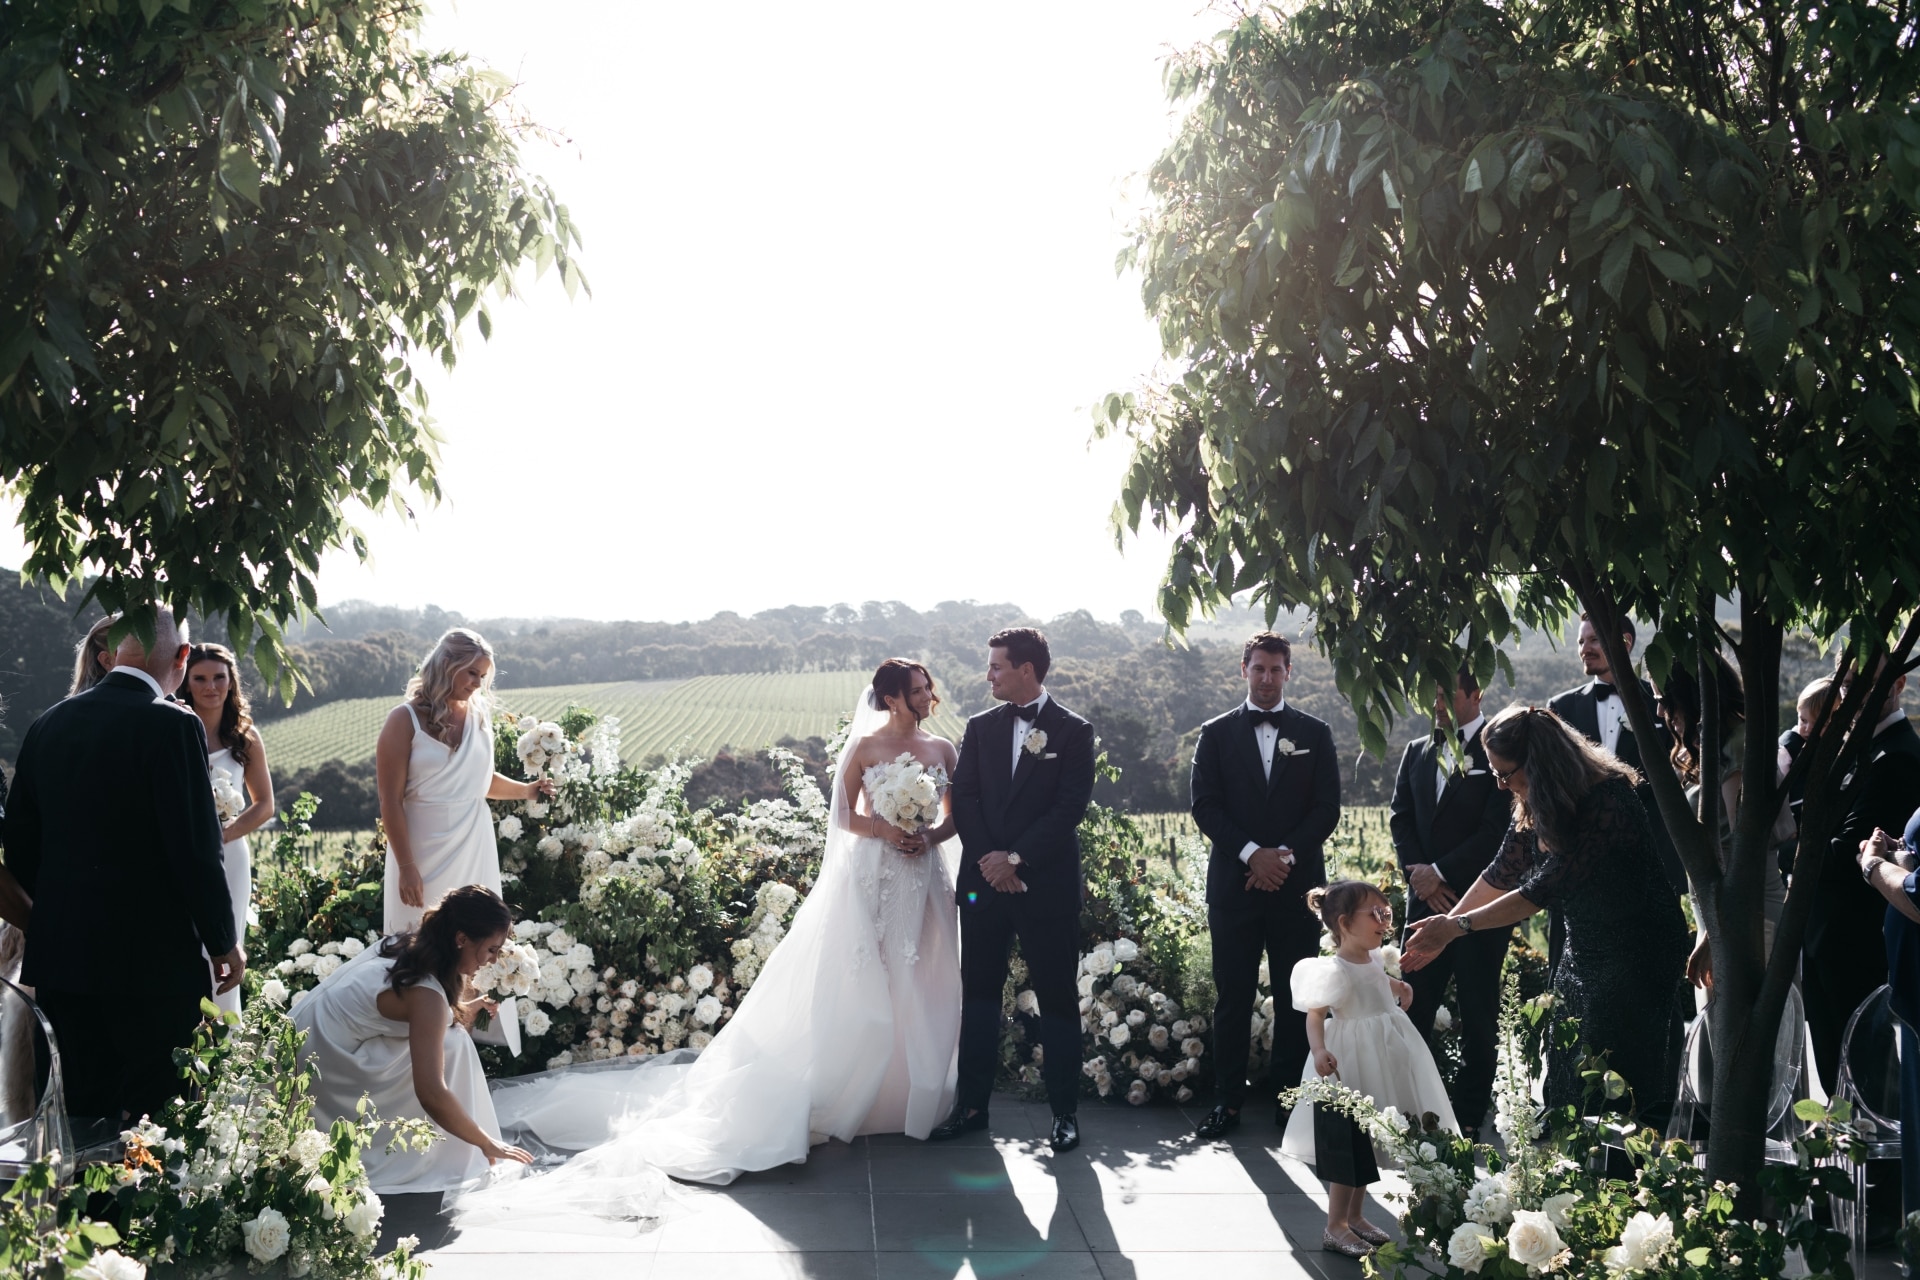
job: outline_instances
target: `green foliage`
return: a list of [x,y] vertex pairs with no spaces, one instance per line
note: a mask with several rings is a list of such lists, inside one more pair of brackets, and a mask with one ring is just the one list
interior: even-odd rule
[[28,1167],[0,1196],[0,1274],[24,1280],[55,1280],[78,1273],[94,1255],[123,1243],[112,1224],[85,1218],[86,1192],[84,1186],[73,1186],[62,1197],[58,1172],[51,1163],[41,1162]]
[[289,690],[278,621],[316,607],[314,573],[329,547],[366,548],[342,510],[352,499],[403,510],[409,490],[436,497],[435,441],[410,361],[423,355],[453,366],[467,318],[489,333],[488,291],[510,291],[519,266],[556,267],[570,294],[583,282],[570,254],[579,240],[564,206],[519,168],[518,146],[531,127],[513,112],[509,79],[414,44],[422,10],[357,0],[98,0],[18,0],[0,37],[0,207],[0,481],[15,487],[31,554],[23,570],[62,586],[90,565],[102,574],[88,589],[105,607],[137,611],[164,602],[226,617],[238,647]]

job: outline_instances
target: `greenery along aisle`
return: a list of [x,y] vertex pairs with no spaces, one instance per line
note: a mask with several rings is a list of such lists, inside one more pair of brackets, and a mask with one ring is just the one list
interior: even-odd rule
[[[619,721],[575,708],[553,723],[502,713],[496,721],[497,767],[513,777],[553,777],[559,788],[551,803],[495,803],[498,845],[516,936],[506,955],[479,976],[498,995],[515,997],[523,1050],[482,1049],[490,1074],[512,1075],[584,1062],[704,1046],[726,1023],[786,930],[817,872],[828,820],[827,798],[793,755],[774,751],[789,794],[723,814],[691,807],[684,798],[685,766],[640,771],[620,763]],[[1188,1096],[1208,1078],[1206,1031],[1212,996],[1197,858],[1178,876],[1158,858],[1145,832],[1126,816],[1096,806],[1081,830],[1089,895],[1082,917],[1083,1070],[1087,1092],[1135,1102]],[[256,953],[264,959],[247,977],[253,998],[287,1008],[334,968],[377,939],[381,914],[379,855],[329,876],[284,859],[293,869],[262,888]],[[1017,961],[1006,994],[1010,1028],[1002,1050],[1007,1084],[1037,1083],[1036,1002]],[[308,800],[290,814],[296,825],[313,814]],[[1270,1004],[1258,1016],[1261,1031],[1273,1017]]]

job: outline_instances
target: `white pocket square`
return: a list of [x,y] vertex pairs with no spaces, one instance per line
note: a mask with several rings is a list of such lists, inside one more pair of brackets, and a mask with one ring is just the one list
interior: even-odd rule
[[1470,769],[1466,776],[1472,777],[1475,776],[1486,776],[1488,771],[1484,769]]
[[1042,757],[1043,760],[1052,760],[1058,758],[1058,753],[1045,753]]

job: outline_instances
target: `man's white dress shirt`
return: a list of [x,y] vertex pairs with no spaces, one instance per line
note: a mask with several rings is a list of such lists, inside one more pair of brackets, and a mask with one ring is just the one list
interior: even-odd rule
[[[1463,764],[1471,765],[1466,753],[1466,746],[1477,736],[1485,722],[1486,717],[1482,713],[1466,726],[1456,741],[1457,758]],[[1446,789],[1450,777],[1448,753],[1443,750],[1436,753],[1437,782],[1435,799],[1437,804]]]
[[[1270,781],[1276,747],[1280,735],[1277,726],[1264,722],[1255,725],[1255,736],[1260,751],[1265,775]],[[1249,863],[1252,855],[1260,846],[1257,842],[1249,841],[1238,855],[1243,864]],[[1255,706],[1249,697],[1243,705],[1245,709],[1254,713],[1263,713],[1268,710]],[[1276,715],[1284,710],[1286,705],[1283,697],[1270,711]],[[1284,861],[1291,865],[1294,859],[1290,851],[1283,855]]]
[[1027,738],[1034,729],[1038,713],[1043,710],[1049,696],[1043,686],[1038,698],[1031,703],[1020,705],[1033,707],[1035,711],[1035,721],[1029,721],[1016,715],[1013,728],[1011,768],[1017,771]]

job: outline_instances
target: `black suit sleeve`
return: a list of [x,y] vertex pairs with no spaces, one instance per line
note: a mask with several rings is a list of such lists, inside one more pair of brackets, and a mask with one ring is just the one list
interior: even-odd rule
[[1466,892],[1499,852],[1510,824],[1511,805],[1497,788],[1484,805],[1480,823],[1474,833],[1436,858],[1435,865],[1450,887],[1460,894]]
[[1838,833],[1833,837],[1822,879],[1852,880],[1856,875],[1855,866],[1861,843],[1870,838],[1876,828],[1882,828],[1897,836],[1904,831],[1904,822],[1920,805],[1920,763],[1903,753],[1889,753],[1865,766],[1865,775],[1860,781],[1859,795],[1850,808]]
[[1421,752],[1419,742],[1411,742],[1406,747],[1398,770],[1389,808],[1389,828],[1397,862],[1403,873],[1411,866],[1424,863],[1427,859],[1418,836],[1415,787],[1415,771]]
[[1091,800],[1095,777],[1092,727],[1087,721],[1070,719],[1071,741],[1063,744],[1060,754],[1061,774],[1052,804],[1009,843],[1008,851],[1020,853],[1024,861],[1037,849],[1043,857],[1057,850],[1073,848],[1077,831]]
[[5,837],[5,866],[30,896],[35,893],[41,865],[43,842],[42,818],[35,783],[37,764],[35,732],[30,728],[22,744],[7,800],[4,823]]
[[1340,787],[1338,765],[1330,729],[1322,723],[1311,751],[1314,769],[1312,784],[1313,802],[1297,824],[1283,839],[1282,843],[1290,848],[1304,848],[1322,845],[1335,829],[1340,818]]
[[222,830],[212,796],[204,730],[197,716],[157,705],[147,732],[150,744],[148,768],[158,826],[155,837],[177,883],[181,885],[190,916],[209,955],[217,957],[232,950],[236,944],[233,904],[224,869]]
[[1228,802],[1222,755],[1222,742],[1234,720],[1223,720],[1203,728],[1197,743],[1190,776],[1191,812],[1197,826],[1216,848],[1236,857],[1247,844],[1258,842],[1233,820]]
[[981,788],[981,747],[978,719],[970,719],[965,730],[950,792],[952,812],[956,832],[962,842],[962,863],[975,864],[988,850],[989,837]]

